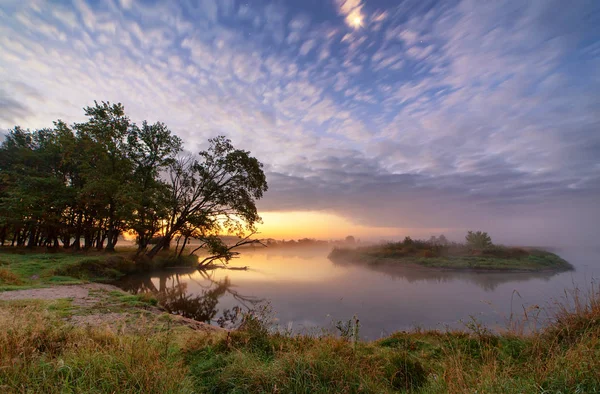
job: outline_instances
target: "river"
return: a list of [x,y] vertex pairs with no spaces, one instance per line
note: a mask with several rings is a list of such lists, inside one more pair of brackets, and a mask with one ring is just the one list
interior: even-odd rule
[[327,259],[328,249],[279,248],[246,251],[230,263],[229,267],[248,267],[248,270],[216,269],[204,272],[181,269],[127,277],[116,285],[131,292],[151,291],[161,294],[171,311],[216,324],[226,311],[238,306],[243,310],[254,309],[262,305],[269,305],[279,326],[297,332],[317,333],[322,329],[335,330],[336,321],[346,321],[356,316],[360,323],[360,336],[365,339],[376,339],[396,331],[417,328],[431,329],[464,328],[469,322],[478,321],[493,329],[506,327],[511,315],[521,316],[526,309],[531,322],[536,314],[541,324],[546,320],[554,301],[563,301],[566,291],[578,287],[584,291],[600,274],[600,250],[568,249],[558,250],[558,254],[574,266],[576,271],[557,273],[525,273],[457,272],[414,269],[393,269],[377,270],[350,264],[336,264]]

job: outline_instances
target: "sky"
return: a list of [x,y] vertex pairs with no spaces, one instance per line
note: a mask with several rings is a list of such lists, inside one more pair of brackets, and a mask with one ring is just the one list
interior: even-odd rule
[[261,230],[265,236],[336,238],[351,234],[363,238],[427,237],[440,232],[459,240],[467,229],[488,230],[494,239],[509,243],[587,243],[597,241],[600,219],[600,1],[589,1],[369,0],[193,0],[160,2],[144,0],[60,1],[0,0],[0,131],[19,125],[28,128],[49,127],[56,118],[71,122],[83,120],[83,107],[100,100],[123,103],[132,121],[163,121],[184,140],[187,151],[200,151],[211,136],[227,135],[237,147],[248,150],[264,164],[270,189],[257,206],[265,219]]

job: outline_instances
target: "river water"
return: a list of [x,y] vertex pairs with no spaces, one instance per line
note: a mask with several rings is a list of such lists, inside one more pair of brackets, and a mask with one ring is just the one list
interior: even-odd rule
[[117,284],[124,289],[133,293],[151,291],[160,294],[172,312],[216,324],[226,311],[238,306],[243,310],[254,309],[268,303],[280,326],[298,332],[314,332],[324,328],[333,330],[337,321],[346,321],[356,316],[360,322],[360,335],[365,339],[376,339],[396,331],[418,327],[427,329],[464,328],[466,323],[478,321],[493,329],[506,327],[511,315],[522,316],[524,308],[530,317],[536,315],[541,323],[546,319],[554,301],[563,301],[566,291],[577,287],[585,291],[600,275],[600,250],[564,249],[556,252],[576,267],[576,271],[557,273],[525,273],[459,272],[414,269],[373,269],[362,266],[334,263],[327,259],[329,249],[323,248],[308,249],[288,248],[284,249],[260,249],[245,252],[228,267],[248,267],[247,270],[217,269],[205,272],[180,269],[129,277]]

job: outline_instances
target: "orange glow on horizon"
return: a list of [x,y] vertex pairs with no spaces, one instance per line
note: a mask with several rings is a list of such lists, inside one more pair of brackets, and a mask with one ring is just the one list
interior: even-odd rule
[[407,236],[420,237],[436,233],[440,235],[445,229],[421,229],[394,227],[376,227],[357,224],[346,218],[332,213],[316,211],[292,211],[288,212],[260,212],[264,224],[258,226],[259,238],[288,239],[313,238],[325,240],[340,239],[350,235],[359,238],[395,238]]

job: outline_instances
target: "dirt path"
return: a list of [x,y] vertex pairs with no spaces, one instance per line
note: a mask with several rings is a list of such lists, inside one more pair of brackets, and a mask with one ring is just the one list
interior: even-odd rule
[[73,325],[83,327],[87,326],[106,327],[115,331],[123,332],[132,331],[137,327],[142,319],[144,323],[153,322],[162,322],[169,321],[177,325],[183,325],[199,331],[223,331],[220,328],[172,314],[150,304],[134,305],[129,304],[122,298],[130,295],[115,286],[104,284],[92,283],[80,285],[65,285],[43,288],[0,292],[0,301],[14,302],[20,300],[35,300],[50,301],[67,300],[66,306],[63,306],[64,319]]
[[19,290],[0,292],[0,300],[7,301],[14,300],[37,299],[45,300],[72,299],[74,304],[82,306],[92,305],[100,301],[100,298],[95,294],[90,295],[90,291],[103,291],[107,292],[114,291],[122,291],[113,285],[99,284],[85,284],[83,285],[65,285],[46,288]]

